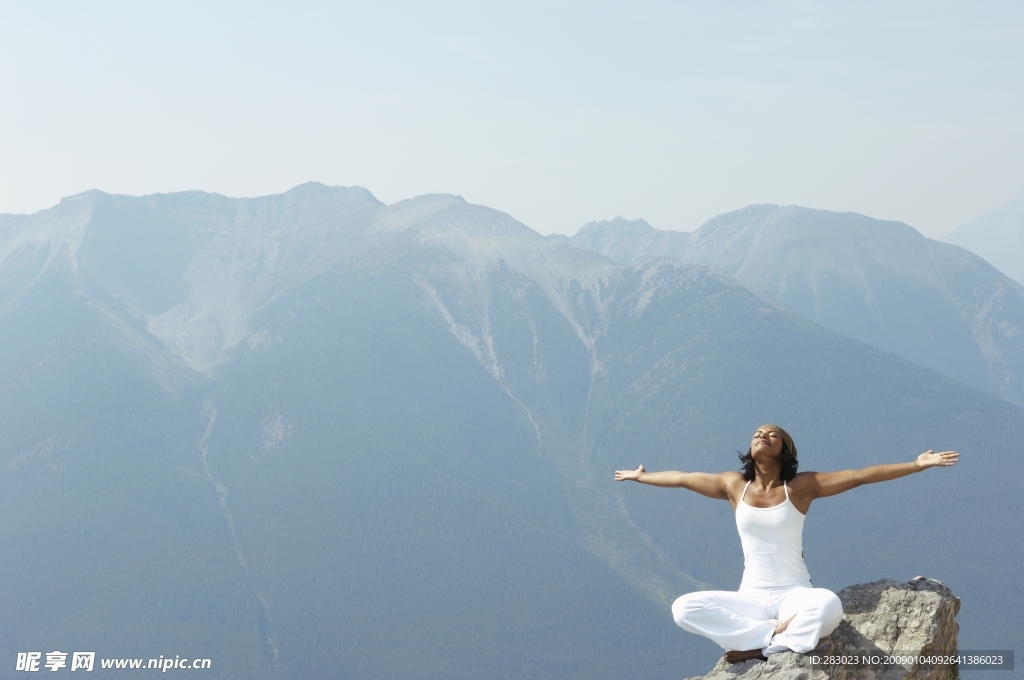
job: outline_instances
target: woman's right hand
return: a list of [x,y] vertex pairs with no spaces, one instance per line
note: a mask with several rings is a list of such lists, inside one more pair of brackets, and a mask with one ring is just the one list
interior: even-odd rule
[[622,470],[616,471],[614,477],[615,481],[638,481],[640,474],[645,472],[645,467],[641,464],[636,470]]

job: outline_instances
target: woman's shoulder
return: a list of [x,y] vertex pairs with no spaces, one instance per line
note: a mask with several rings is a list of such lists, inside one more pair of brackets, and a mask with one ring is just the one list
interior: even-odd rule
[[734,510],[742,494],[744,488],[747,483],[742,472],[734,470],[720,473],[720,476],[724,483],[727,496]]
[[731,491],[737,488],[740,488],[747,483],[742,472],[736,471],[729,471],[721,473],[721,477],[724,481],[727,489]]
[[815,471],[804,471],[796,474],[788,483],[789,487],[794,490],[798,491],[806,486],[815,482],[815,476],[819,473]]

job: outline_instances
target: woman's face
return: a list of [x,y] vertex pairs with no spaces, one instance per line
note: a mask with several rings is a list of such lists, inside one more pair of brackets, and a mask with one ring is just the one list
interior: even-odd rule
[[755,461],[773,458],[777,458],[781,455],[783,447],[783,441],[779,432],[772,428],[760,428],[754,433],[750,448],[751,454]]

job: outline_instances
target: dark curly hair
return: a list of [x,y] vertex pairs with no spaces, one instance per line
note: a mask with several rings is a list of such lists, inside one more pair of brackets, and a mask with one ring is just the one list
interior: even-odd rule
[[[784,481],[790,481],[796,476],[799,463],[797,459],[790,450],[787,443],[783,440],[783,447],[779,458],[781,465],[780,477]],[[755,480],[755,464],[750,448],[745,454],[736,452],[742,465],[742,472],[745,480],[749,482]]]

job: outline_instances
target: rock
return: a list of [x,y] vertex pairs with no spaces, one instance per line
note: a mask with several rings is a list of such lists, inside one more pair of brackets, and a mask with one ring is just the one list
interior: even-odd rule
[[721,658],[710,674],[688,679],[693,680],[752,680],[766,678],[777,680],[825,680],[830,677],[825,671],[813,669],[808,656],[787,652],[771,655],[767,662],[752,660],[735,664],[728,664]]
[[884,657],[891,654],[906,656],[931,653],[951,652],[957,649],[958,625],[955,620],[961,602],[941,581],[918,576],[905,584],[889,579],[847,587],[838,593],[844,609],[843,621],[831,635],[822,639],[814,651],[806,655],[788,652],[772,655],[767,662],[753,660],[730,665],[721,659],[703,680],[752,680],[766,678],[777,680],[944,680],[955,676],[949,667],[920,666],[912,661],[902,665],[883,665],[879,663],[852,665],[812,666],[813,657]]

